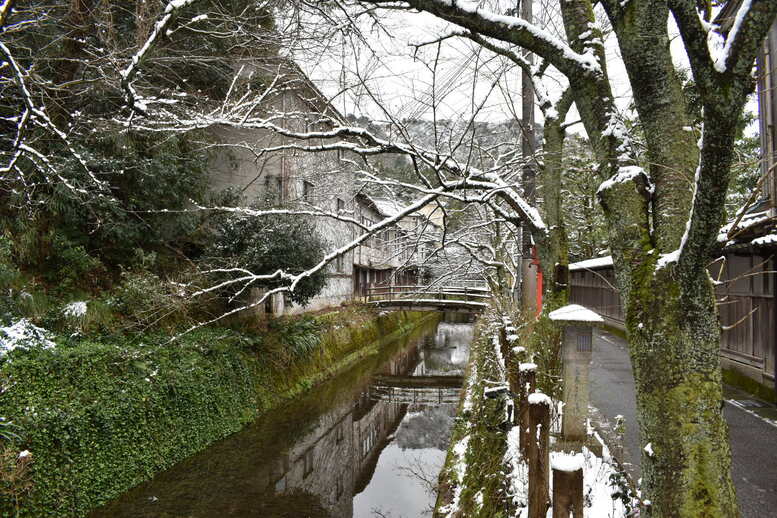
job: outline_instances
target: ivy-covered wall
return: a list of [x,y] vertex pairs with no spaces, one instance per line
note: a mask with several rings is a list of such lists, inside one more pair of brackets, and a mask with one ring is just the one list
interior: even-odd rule
[[412,329],[430,314],[395,312],[375,318],[361,310],[347,309],[340,312],[279,322],[266,333],[250,335],[224,329],[199,330],[170,343],[168,335],[146,336],[142,339],[110,342],[59,339],[55,348],[18,349],[0,359],[0,417],[14,424],[0,429],[7,437],[0,439],[2,460],[0,514],[5,517],[77,517],[193,453],[242,428],[247,422],[376,350],[380,344]]

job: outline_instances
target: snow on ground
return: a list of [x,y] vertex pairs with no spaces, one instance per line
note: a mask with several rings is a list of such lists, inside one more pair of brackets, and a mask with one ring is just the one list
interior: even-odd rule
[[453,471],[455,478],[454,488],[452,498],[450,503],[440,509],[444,517],[453,517],[459,511],[460,499],[464,486],[463,482],[467,471],[466,452],[467,452],[470,435],[466,435],[458,442],[453,446],[453,452],[456,457],[453,467]]
[[55,343],[51,339],[52,337],[50,332],[32,324],[26,317],[8,326],[4,327],[0,327],[0,359],[15,349],[27,349],[31,347],[51,348],[55,347]]
[[[585,510],[583,515],[587,518],[626,518],[627,511],[622,501],[611,496],[620,489],[612,486],[611,481],[617,472],[610,462],[611,457],[606,446],[602,444],[603,454],[600,458],[584,446],[581,452],[571,453],[556,451],[551,452],[551,467],[571,471],[583,468]],[[519,427],[511,428],[507,438],[508,443],[504,461],[509,470],[508,476],[510,496],[517,509],[516,518],[528,518],[528,466],[520,456],[519,439]],[[549,483],[550,493],[552,497],[552,472]],[[552,508],[547,511],[547,518],[552,518]],[[601,442],[597,435],[593,436]]]
[[510,429],[507,438],[507,447],[504,459],[505,465],[510,468],[507,475],[508,479],[509,495],[516,509],[525,510],[528,502],[528,467],[521,456],[519,445],[519,427],[515,426]]

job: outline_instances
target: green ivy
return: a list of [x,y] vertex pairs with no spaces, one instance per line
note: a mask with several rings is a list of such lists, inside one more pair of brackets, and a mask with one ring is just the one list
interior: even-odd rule
[[[429,314],[397,312],[378,317],[358,308],[348,308],[334,314],[283,319],[262,334],[212,328],[197,330],[174,342],[164,333],[102,338],[59,337],[55,348],[16,349],[0,359],[0,458],[12,459],[0,468],[0,517],[82,517],[93,509],[219,439],[237,431],[258,416],[352,364],[382,343],[416,327]],[[31,465],[23,464],[29,479],[21,478],[13,469],[22,465],[12,460],[23,450],[31,451]]]
[[[16,350],[0,366],[0,381],[6,389],[0,404],[0,416],[13,423],[17,439],[11,439],[15,448],[32,451],[34,488],[23,505],[21,516],[80,516],[106,499],[147,479],[150,475],[199,450],[211,442],[236,431],[258,414],[256,381],[259,362],[248,348],[250,343],[233,332],[209,330],[191,334],[172,344],[163,337],[150,337],[146,342],[106,343],[83,341],[72,344],[64,343],[53,349]],[[3,500],[3,516],[12,516],[12,502]]]

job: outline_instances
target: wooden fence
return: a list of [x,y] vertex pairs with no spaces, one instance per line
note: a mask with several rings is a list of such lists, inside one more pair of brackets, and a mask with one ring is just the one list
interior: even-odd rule
[[[716,288],[721,324],[724,328],[721,338],[721,354],[723,366],[737,371],[768,387],[775,385],[775,350],[777,346],[777,307],[775,303],[775,273],[777,262],[771,256],[730,252],[724,255],[725,261],[714,262],[710,267],[711,276],[720,282]],[[570,265],[570,302],[588,307],[602,315],[610,325],[624,329],[625,317],[622,303],[617,290],[612,266],[599,264],[594,267],[580,267],[581,262]]]

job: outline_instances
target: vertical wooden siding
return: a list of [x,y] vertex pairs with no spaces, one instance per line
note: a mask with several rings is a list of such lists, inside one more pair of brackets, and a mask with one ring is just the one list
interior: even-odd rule
[[[775,312],[775,276],[773,272],[777,267],[773,258],[761,255],[739,255],[728,253],[725,263],[717,262],[709,268],[712,278],[721,280],[716,289],[718,299],[721,324],[724,328],[721,338],[721,354],[725,357],[758,369],[768,378],[773,379],[775,370],[775,342],[777,335]],[[570,302],[593,309],[621,328],[625,324],[625,318],[620,298],[615,286],[614,273],[611,267],[589,270],[571,270],[570,275]]]
[[601,315],[622,326],[625,322],[625,317],[619,294],[615,287],[614,270],[610,267],[588,270],[576,270],[570,271],[570,303],[579,304],[597,311]]
[[[724,327],[721,338],[721,351],[724,356],[760,369],[771,378],[774,372],[775,319],[774,274],[769,272],[774,268],[773,260],[766,256],[725,254],[725,263],[717,290],[721,325]],[[710,268],[716,280],[721,272],[721,265],[717,263]]]

